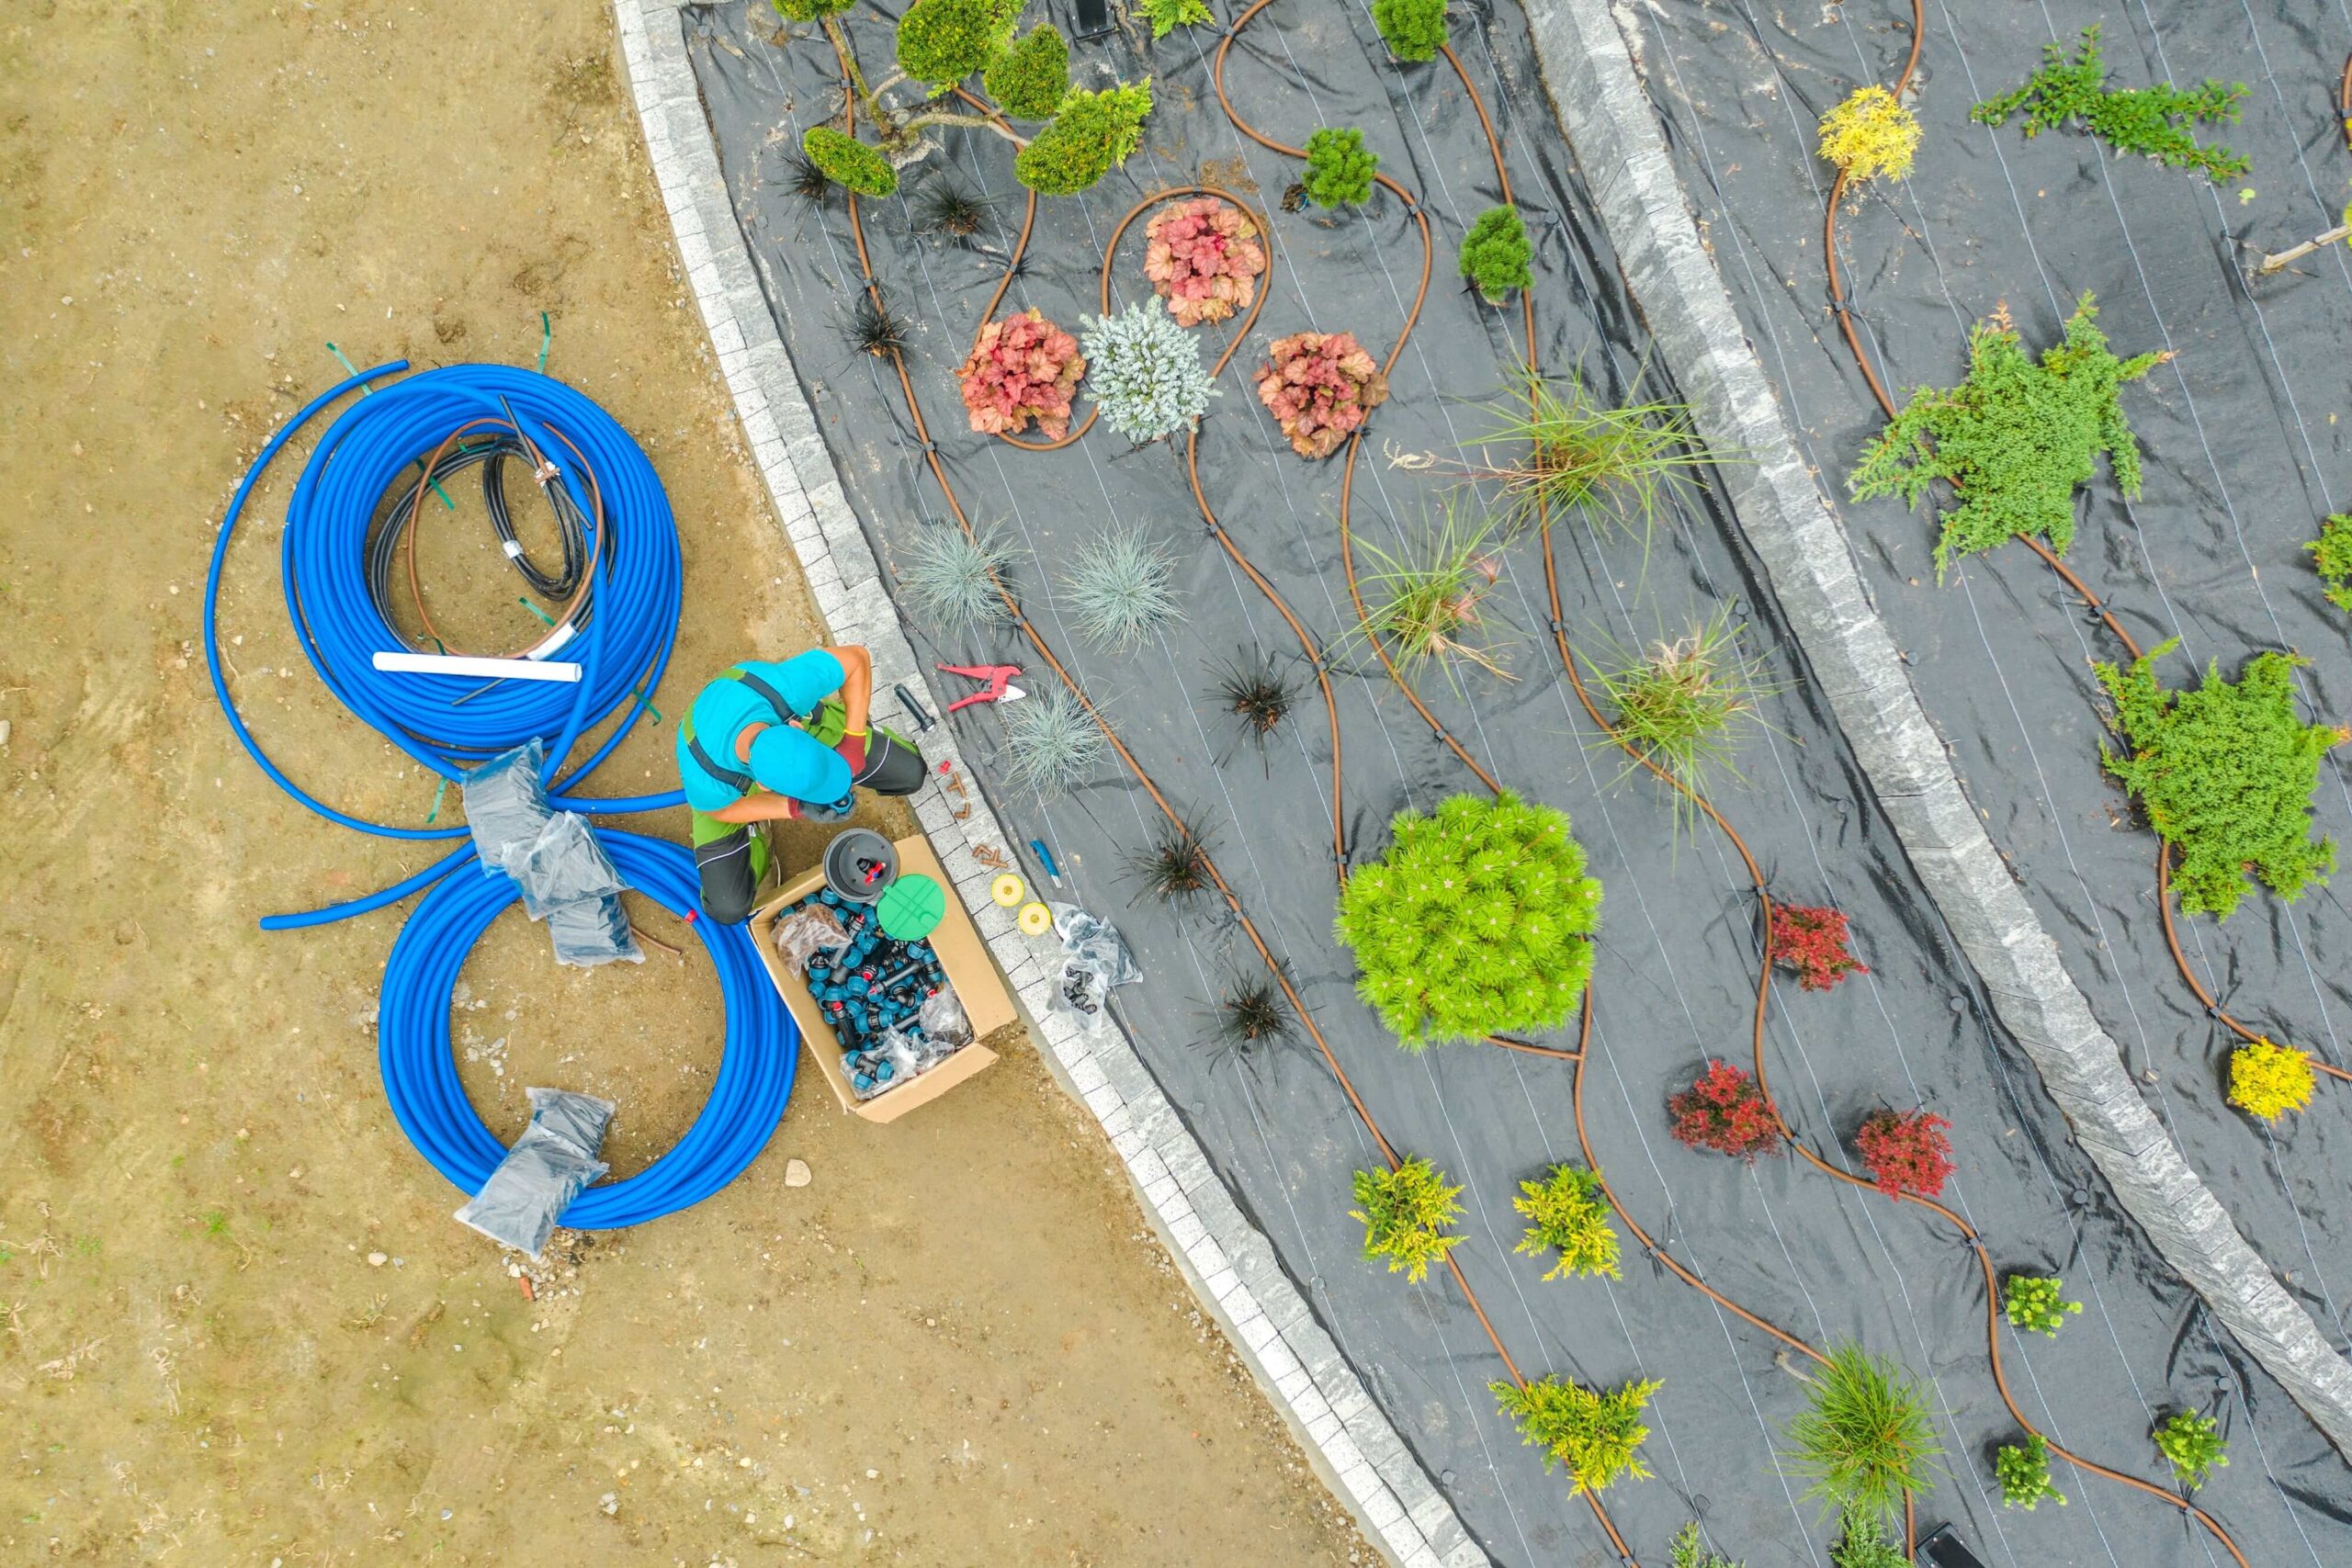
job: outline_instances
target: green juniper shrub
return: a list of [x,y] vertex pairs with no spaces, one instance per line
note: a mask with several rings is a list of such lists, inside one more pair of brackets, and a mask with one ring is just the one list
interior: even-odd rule
[[983,69],[983,84],[989,96],[1012,118],[1035,120],[1051,119],[1069,93],[1068,44],[1060,32],[1051,25],[1041,23],[1003,51]]
[[2068,1315],[2083,1312],[2082,1303],[2062,1299],[2063,1281],[2058,1278],[2018,1274],[2009,1276],[2004,1285],[2004,1303],[2007,1318],[2016,1328],[2053,1337]]
[[1371,196],[1379,158],[1363,145],[1363,132],[1354,127],[1324,127],[1310,133],[1306,142],[1303,184],[1306,199],[1317,207],[1330,209],[1366,202]]
[[1744,1568],[1744,1564],[1724,1556],[1708,1548],[1702,1540],[1698,1523],[1694,1520],[1687,1524],[1673,1539],[1670,1544],[1670,1568]]
[[2068,1502],[2064,1495],[2056,1489],[2051,1479],[2048,1443],[2040,1434],[2028,1434],[2021,1443],[2003,1445],[1995,1453],[1995,1472],[2002,1491],[2004,1506],[2033,1511],[2041,1501],[2051,1500],[2063,1506]]
[[1807,1373],[1812,1404],[1786,1429],[1793,1448],[1783,1456],[1792,1470],[1813,1480],[1807,1494],[1843,1512],[1850,1533],[1855,1520],[1882,1521],[1900,1514],[1905,1499],[1929,1485],[1929,1461],[1939,1452],[1923,1396],[1916,1384],[1894,1363],[1871,1357],[1858,1345],[1849,1343],[1831,1349],[1827,1362]]
[[1151,23],[1154,39],[1162,38],[1178,27],[1204,24],[1215,19],[1205,0],[1141,0],[1141,6],[1146,18]]
[[2237,682],[2225,682],[2211,664],[2200,687],[2174,693],[2159,685],[2153,664],[2177,645],[2169,639],[2126,667],[2095,663],[2094,670],[2116,705],[2118,726],[2131,749],[2127,755],[2102,745],[2105,763],[2145,809],[2153,827],[2179,858],[2173,874],[2185,911],[2226,917],[2238,906],[2249,874],[2290,902],[2312,881],[2324,882],[2335,863],[2333,840],[2312,834],[2310,812],[2324,754],[2347,737],[2344,729],[2300,721],[2290,676],[2301,657],[2269,651],[2250,660]]
[[1645,1479],[1652,1473],[1637,1453],[1649,1430],[1639,1421],[1648,1401],[1663,1382],[1644,1379],[1610,1391],[1585,1389],[1567,1380],[1547,1377],[1521,1385],[1500,1381],[1489,1383],[1501,1412],[1518,1422],[1525,1444],[1544,1450],[1547,1465],[1557,1461],[1566,1472],[1577,1495],[1600,1492],[1619,1479]]
[[1555,1255],[1555,1264],[1544,1278],[1547,1280],[1577,1276],[1600,1275],[1619,1279],[1619,1239],[1609,1222],[1610,1212],[1598,1172],[1564,1164],[1552,1167],[1542,1181],[1522,1180],[1512,1206],[1529,1224],[1514,1252],[1532,1256]]
[[1516,206],[1494,206],[1480,215],[1466,232],[1460,250],[1460,272],[1490,305],[1501,305],[1511,291],[1526,288],[1532,283],[1532,245]]
[[2225,1440],[2220,1435],[2215,1418],[2180,1410],[2158,1426],[2152,1434],[2155,1445],[2172,1467],[2178,1481],[2191,1488],[2202,1485],[2211,1469],[2228,1467]]
[[829,127],[816,125],[804,132],[802,143],[804,154],[826,177],[858,195],[879,198],[894,194],[898,187],[897,173],[881,152],[847,134]]
[[1911,1568],[1911,1561],[1899,1543],[1891,1537],[1888,1527],[1877,1515],[1849,1511],[1842,1517],[1840,1538],[1828,1552],[1832,1568]]
[[1372,10],[1376,28],[1396,59],[1408,62],[1426,62],[1433,59],[1447,39],[1447,0],[1374,0]]
[[1363,1254],[1367,1260],[1385,1259],[1389,1273],[1405,1273],[1411,1283],[1422,1280],[1431,1261],[1441,1261],[1462,1238],[1452,1229],[1462,1210],[1456,1200],[1463,1187],[1449,1186],[1425,1157],[1416,1156],[1391,1169],[1354,1172],[1352,1195],[1363,1207],[1351,1214],[1367,1226]]
[[2329,602],[2343,611],[2352,612],[2352,515],[2337,514],[2324,518],[2319,537],[2305,546],[2324,585],[2324,591]]
[[2108,455],[2118,489],[2135,498],[2142,485],[2138,446],[2120,403],[2120,387],[2143,377],[2166,355],[2154,352],[2119,361],[2096,326],[2092,295],[2085,293],[2065,325],[2063,344],[2045,352],[2038,365],[2026,352],[2005,310],[1971,330],[1968,379],[1953,389],[1915,388],[1905,409],[1867,446],[1848,484],[1856,501],[1896,492],[1912,507],[1940,479],[1958,490],[1958,502],[1943,513],[1936,558],[1939,576],[1962,557],[1995,548],[2013,536],[2042,536],[2062,556],[2071,545],[2075,525],[2074,491],[2095,476],[2098,456]]
[[849,9],[855,0],[771,0],[774,9],[786,20],[805,23],[814,21]]
[[1053,120],[1014,158],[1014,174],[1021,184],[1046,196],[1073,195],[1091,187],[1114,167],[1124,162],[1139,144],[1142,124],[1153,106],[1149,78],[1136,84],[1123,84],[1099,91],[1074,90],[1066,96]]
[[2022,109],[2026,114],[2024,131],[2028,138],[2079,118],[2090,132],[2120,152],[2159,159],[2168,168],[2193,168],[2217,184],[2247,173],[2250,162],[2223,146],[2199,147],[2188,128],[2194,124],[2239,121],[2247,87],[2242,83],[2228,87],[2209,77],[2200,87],[2184,92],[2167,84],[2135,89],[2108,90],[2099,45],[2099,27],[2085,28],[2078,55],[2069,63],[2059,43],[2045,45],[2045,63],[2020,88],[1974,106],[1972,118],[1996,128]]
[[895,38],[898,66],[910,77],[928,85],[935,97],[990,62],[1008,39],[1018,5],[1002,0],[914,0],[899,21]]
[[1586,874],[1586,857],[1565,813],[1503,791],[1492,798],[1466,794],[1446,800],[1432,816],[1401,811],[1392,821],[1393,842],[1384,857],[1351,873],[1339,904],[1337,933],[1360,965],[1359,994],[1410,1052],[1444,1040],[1476,1040],[1499,1030],[1542,1030],[1566,1021],[1590,976],[1601,886]]

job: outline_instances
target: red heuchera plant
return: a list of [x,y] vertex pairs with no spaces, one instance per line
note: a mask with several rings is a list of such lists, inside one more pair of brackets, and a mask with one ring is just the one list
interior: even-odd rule
[[1035,420],[1046,437],[1057,440],[1068,433],[1073,393],[1087,367],[1076,339],[1033,309],[984,325],[958,375],[971,431],[1015,435]]
[[1672,1135],[1685,1145],[1751,1160],[1761,1155],[1777,1153],[1783,1141],[1778,1119],[1752,1074],[1720,1060],[1713,1060],[1690,1088],[1668,1098]]
[[1946,1119],[1922,1111],[1903,1112],[1888,1110],[1875,1112],[1864,1122],[1855,1137],[1856,1147],[1882,1191],[1892,1197],[1911,1193],[1928,1198],[1937,1197],[1953,1169]]
[[1374,359],[1349,333],[1325,333],[1304,332],[1274,341],[1271,346],[1272,362],[1259,373],[1257,384],[1261,402],[1273,413],[1296,453],[1311,460],[1327,457],[1363,423],[1369,410],[1385,400],[1389,388]]
[[1175,203],[1160,209],[1148,223],[1145,271],[1178,324],[1186,327],[1222,321],[1249,307],[1255,296],[1257,276],[1266,268],[1267,257],[1255,223],[1238,207],[1215,197],[1204,197]]
[[1824,991],[1832,989],[1850,973],[1868,973],[1867,968],[1850,954],[1848,947],[1849,918],[1837,909],[1774,903],[1770,912],[1770,942],[1775,962],[1797,973],[1803,989]]

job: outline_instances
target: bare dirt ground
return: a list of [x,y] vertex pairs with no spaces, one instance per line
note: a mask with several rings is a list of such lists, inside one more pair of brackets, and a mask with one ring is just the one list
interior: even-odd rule
[[[658,707],[674,716],[701,679],[733,658],[800,647],[812,615],[742,454],[645,170],[600,4],[18,2],[0,17],[0,712],[6,829],[0,870],[0,1562],[258,1565],[497,1562],[1327,1563],[1372,1560],[1152,1242],[1096,1128],[1053,1087],[1027,1044],[951,1098],[889,1129],[844,1119],[805,1065],[783,1130],[745,1179],[697,1210],[628,1234],[568,1237],[526,1293],[503,1256],[448,1218],[458,1196],[409,1147],[386,1110],[375,1067],[374,993],[396,916],[264,937],[254,917],[356,896],[423,863],[413,850],[333,828],[278,795],[234,746],[208,693],[198,618],[206,557],[227,493],[269,429],[338,373],[327,340],[358,361],[532,360],[544,309],[556,321],[550,368],[597,397],[640,437],[668,485],[684,537],[688,616]],[[718,1054],[718,991],[692,938],[650,918],[687,956],[586,974],[555,969],[538,930],[506,915],[469,963],[454,1020],[469,1090],[496,1132],[514,1134],[527,1082],[587,1089],[622,1102],[608,1156],[627,1174],[674,1140],[700,1105]],[[293,648],[272,549],[292,464],[282,464],[233,556],[222,618],[240,704],[297,778],[361,816],[421,822],[434,784],[333,704]],[[475,503],[429,536],[427,576],[485,641],[528,637]],[[666,787],[667,726],[645,725],[596,781],[608,793]],[[787,1156],[813,1167],[813,1185],[786,1188]]]

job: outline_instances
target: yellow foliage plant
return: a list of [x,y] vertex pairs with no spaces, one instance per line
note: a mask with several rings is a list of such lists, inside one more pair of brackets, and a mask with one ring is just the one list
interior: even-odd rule
[[1820,120],[1818,155],[1838,167],[1855,184],[1884,176],[1898,179],[1907,176],[1922,133],[1915,115],[1883,86],[1860,88],[1826,114]]
[[2303,1109],[2314,1091],[2314,1071],[2306,1054],[2295,1048],[2278,1045],[2265,1039],[2237,1049],[2230,1059],[2230,1102],[2265,1121],[2273,1120],[2287,1111]]

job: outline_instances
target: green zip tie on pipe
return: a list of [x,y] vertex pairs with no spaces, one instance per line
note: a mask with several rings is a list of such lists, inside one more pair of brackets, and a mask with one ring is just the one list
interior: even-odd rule
[[[360,373],[335,343],[329,342],[324,345],[348,374],[356,378]],[[428,479],[428,483],[448,510],[455,512],[454,503],[436,480]],[[360,389],[361,397],[367,396],[373,389],[363,383]],[[424,467],[424,459],[419,457],[418,464],[422,470]]]
[[444,775],[437,782],[432,807],[426,820],[426,825],[431,826],[435,822],[449,780]]
[[525,597],[517,595],[517,603],[521,604],[546,626],[551,629],[557,623],[542,610]]
[[537,370],[540,375],[545,373],[552,340],[551,324],[548,311],[542,310],[540,314],[543,334],[537,359]]

